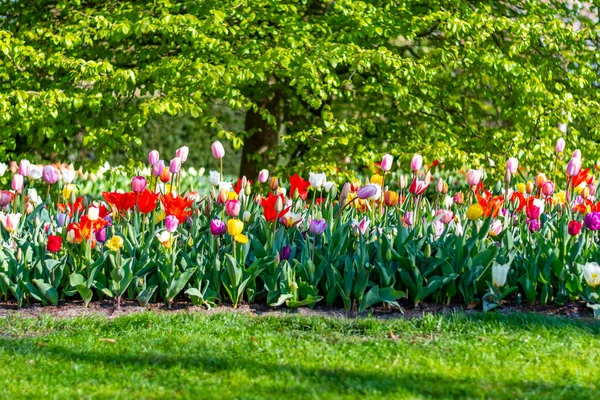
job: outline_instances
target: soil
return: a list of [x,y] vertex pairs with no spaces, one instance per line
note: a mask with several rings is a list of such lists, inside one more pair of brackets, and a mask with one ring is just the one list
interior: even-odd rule
[[[458,304],[443,305],[435,303],[422,303],[416,306],[409,302],[401,302],[401,309],[395,309],[383,307],[377,307],[370,311],[359,313],[338,308],[324,307],[289,309],[282,307],[275,308],[260,304],[242,304],[235,309],[229,305],[222,305],[209,309],[193,305],[184,301],[173,303],[170,310],[162,303],[151,304],[142,308],[136,301],[122,301],[121,307],[117,309],[111,300],[91,302],[86,309],[82,301],[69,301],[61,302],[56,306],[43,306],[38,303],[27,305],[19,309],[15,303],[7,302],[0,302],[0,317],[5,317],[13,315],[35,317],[45,315],[64,318],[97,315],[113,318],[130,314],[148,311],[160,313],[202,313],[209,314],[223,312],[238,312],[253,315],[291,315],[326,316],[344,318],[352,318],[370,315],[374,317],[383,319],[394,318],[415,318],[429,313],[440,314],[456,312],[475,313],[482,311],[480,305],[466,306]],[[502,313],[530,313],[563,317],[593,319],[593,312],[582,302],[574,302],[563,306],[545,305],[506,305],[491,312]]]

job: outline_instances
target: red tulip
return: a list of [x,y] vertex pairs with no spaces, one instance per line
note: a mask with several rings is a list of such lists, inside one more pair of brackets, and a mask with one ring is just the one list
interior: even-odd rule
[[55,253],[59,252],[61,250],[62,242],[62,237],[57,235],[48,235],[47,251]]
[[582,229],[583,223],[579,221],[577,221],[573,220],[569,222],[568,227],[568,231],[569,235],[574,236],[578,235]]

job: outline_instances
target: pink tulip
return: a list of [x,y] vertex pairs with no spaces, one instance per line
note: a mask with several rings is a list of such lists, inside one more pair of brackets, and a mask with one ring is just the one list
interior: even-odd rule
[[512,157],[508,159],[506,167],[506,170],[512,174],[510,175],[514,175],[517,171],[518,167],[518,161],[516,158]]
[[592,184],[588,186],[589,190],[589,194],[592,196],[595,196],[597,191],[597,185]]
[[555,187],[554,183],[551,181],[547,181],[543,184],[542,189],[542,193],[546,196],[550,196],[554,193]]
[[372,198],[372,197],[376,196],[378,189],[378,185],[368,184],[358,189],[357,193],[357,197],[360,199],[364,200]]
[[405,225],[412,226],[413,224],[413,219],[414,215],[413,212],[411,212],[409,211],[405,213],[404,222],[407,224]]
[[148,157],[148,161],[150,165],[154,165],[159,159],[160,158],[159,153],[157,150],[153,150],[149,153]]
[[45,166],[42,172],[42,177],[45,183],[49,185],[56,183],[60,178],[60,173],[58,169],[52,165],[47,165],[49,166]]
[[266,169],[264,169],[260,171],[258,177],[258,181],[261,183],[266,183],[269,177],[269,171]]
[[132,191],[136,193],[140,193],[146,188],[147,184],[147,182],[145,178],[141,176],[134,176],[132,179],[131,183],[131,187]]
[[175,174],[180,172],[182,162],[180,157],[174,157],[170,162],[170,167],[169,169],[171,173]]
[[160,177],[162,174],[165,168],[165,163],[163,160],[159,160],[152,164],[152,175],[156,177]]
[[393,161],[393,157],[389,154],[385,154],[381,162],[381,168],[383,171],[387,171],[391,170],[392,165]]
[[581,160],[582,155],[581,151],[578,149],[577,149],[573,152],[572,157],[573,158],[580,158]]
[[234,218],[238,216],[240,212],[241,206],[241,205],[240,201],[233,199],[235,200],[228,200],[225,204],[225,211],[227,215]]
[[411,162],[411,169],[415,172],[419,171],[421,168],[423,163],[423,159],[421,155],[417,154],[415,154],[412,159]]
[[30,163],[28,160],[24,159],[20,161],[19,165],[18,174],[19,174],[25,177],[29,175]]
[[177,217],[174,215],[170,215],[165,218],[165,220],[166,230],[171,233],[175,232],[177,229],[179,223]]
[[211,147],[213,156],[217,159],[220,159],[224,157],[225,153],[223,146],[219,141],[214,141]]
[[480,183],[482,176],[482,171],[481,169],[475,170],[471,169],[467,172],[466,176],[466,180],[468,185],[471,186],[476,186]]
[[7,205],[12,201],[13,195],[10,191],[6,190],[0,190],[0,207],[3,207]]
[[180,158],[182,163],[183,163],[187,160],[189,152],[189,148],[187,146],[183,146],[176,150],[176,156]]
[[21,214],[20,213],[12,214],[10,213],[6,215],[1,217],[1,220],[2,224],[6,230],[10,233],[14,232],[17,228],[19,224],[21,218]]
[[419,179],[415,177],[409,188],[409,192],[412,194],[416,195],[420,195],[424,193],[427,189],[429,186],[429,180],[419,180]]
[[19,174],[15,174],[13,177],[11,184],[11,188],[16,192],[20,193],[23,189],[24,185],[24,180],[23,175]]
[[581,169],[582,163],[581,158],[579,157],[573,157],[569,162],[566,169],[567,174],[572,177],[578,175]]
[[501,221],[497,219],[495,220],[494,220],[490,227],[490,232],[489,230],[490,235],[495,236],[499,235],[501,233],[503,226]]
[[555,147],[555,152],[558,154],[563,152],[565,147],[565,141],[563,138],[559,138],[556,142]]
[[444,188],[444,183],[442,178],[438,178],[438,179],[436,183],[436,192],[441,193],[443,192]]

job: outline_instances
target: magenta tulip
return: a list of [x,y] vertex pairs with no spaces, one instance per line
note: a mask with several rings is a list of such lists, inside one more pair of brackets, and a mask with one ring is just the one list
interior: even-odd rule
[[179,222],[176,216],[174,215],[170,215],[165,218],[165,220],[166,230],[171,233],[175,232],[177,229]]
[[60,178],[60,174],[59,170],[55,167],[51,165],[50,165],[43,167],[42,173],[42,177],[45,183],[49,185],[56,183]]
[[241,205],[240,201],[233,199],[235,200],[228,200],[225,204],[225,211],[227,215],[234,218],[238,216],[240,212],[241,206]]
[[145,178],[141,176],[134,176],[132,179],[131,183],[131,187],[132,191],[136,193],[140,193],[146,188],[147,184],[147,182]]

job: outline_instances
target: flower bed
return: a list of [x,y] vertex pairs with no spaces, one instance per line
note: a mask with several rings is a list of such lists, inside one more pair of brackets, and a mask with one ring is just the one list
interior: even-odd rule
[[[486,187],[484,170],[469,170],[465,175],[468,189],[451,193],[435,167],[424,166],[420,155],[413,156],[410,175],[394,175],[392,156],[386,154],[378,165],[381,172],[366,182],[347,182],[339,186],[327,180],[325,174],[311,173],[308,180],[293,174],[285,186],[263,169],[255,182],[244,177],[233,183],[223,182],[220,171],[210,171],[210,192],[181,191],[182,166],[189,150],[183,146],[167,166],[156,151],[150,152],[147,176],[132,177],[129,191],[105,191],[100,201],[91,201],[76,190],[85,180],[68,167],[34,166],[23,160],[14,169],[10,191],[1,191],[2,250],[0,254],[0,295],[15,300],[19,306],[31,300],[55,304],[61,299],[79,297],[87,304],[95,298],[113,298],[118,307],[122,299],[136,299],[142,306],[158,300],[170,305],[177,296],[207,307],[220,303],[261,302],[273,306],[300,307],[326,303],[360,311],[382,303],[395,307],[401,297],[417,303],[427,300],[443,303],[459,301],[489,310],[508,301],[559,305],[582,299],[598,312],[600,277],[596,231],[600,229],[600,203],[595,203],[596,181],[589,169],[582,169],[582,154],[576,150],[563,171],[537,174],[531,182],[517,177],[518,161],[512,158],[507,161],[504,183]],[[560,139],[556,148],[556,165],[561,161],[565,143]],[[212,146],[213,155],[220,160],[225,152],[217,141]]]

